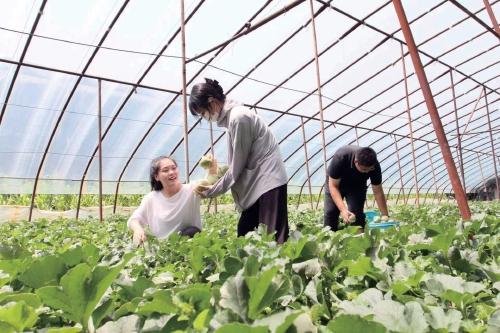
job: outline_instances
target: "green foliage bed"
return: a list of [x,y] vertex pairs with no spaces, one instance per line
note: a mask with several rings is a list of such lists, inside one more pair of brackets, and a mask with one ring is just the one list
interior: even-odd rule
[[405,332],[500,332],[500,286],[499,249],[500,207],[498,203],[473,204],[473,220],[461,225],[456,208],[448,206],[399,209],[396,215],[403,223],[399,229],[372,230],[360,235],[354,227],[335,233],[323,229],[320,222],[321,212],[292,213],[289,217],[293,231],[288,242],[280,247],[261,230],[244,238],[236,238],[236,214],[205,215],[204,231],[191,239],[174,236],[165,241],[151,239],[140,249],[132,248],[125,217],[115,217],[105,221],[64,219],[48,222],[5,224],[0,227],[0,332],[36,331],[41,332],[175,332]]

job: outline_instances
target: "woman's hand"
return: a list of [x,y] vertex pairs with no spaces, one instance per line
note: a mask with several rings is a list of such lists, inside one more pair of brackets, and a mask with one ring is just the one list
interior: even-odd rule
[[146,236],[143,228],[139,227],[136,227],[133,232],[133,244],[137,247],[138,247],[143,244],[146,239]]
[[205,183],[201,183],[201,182],[194,186],[194,192],[200,196],[200,197],[205,198],[204,192],[210,189],[212,186]]

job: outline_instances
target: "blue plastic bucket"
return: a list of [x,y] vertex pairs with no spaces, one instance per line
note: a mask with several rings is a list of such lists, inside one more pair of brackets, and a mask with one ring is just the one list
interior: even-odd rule
[[379,216],[379,213],[375,211],[366,211],[365,213],[367,221],[368,228],[373,229],[375,228],[380,229],[385,229],[399,225],[399,222],[395,221],[391,222],[377,222],[379,223],[374,222],[374,219]]

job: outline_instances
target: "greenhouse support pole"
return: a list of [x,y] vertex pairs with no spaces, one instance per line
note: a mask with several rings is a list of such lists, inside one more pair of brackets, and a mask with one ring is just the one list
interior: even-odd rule
[[318,51],[317,38],[315,19],[313,4],[313,0],[309,0],[310,7],[311,21],[311,25],[313,36],[314,60],[315,60],[316,78],[317,87],[319,102],[320,120],[320,124],[322,147],[323,151],[324,173],[326,179],[327,173],[326,143],[324,124],[324,116],[322,98],[321,86],[320,71]]
[[[209,122],[210,140],[211,144],[210,149],[211,147],[211,153],[213,158],[215,159],[214,143],[213,132],[212,122]],[[217,199],[216,197],[210,199],[210,203],[213,201],[214,203],[214,212],[217,213],[218,211],[217,203]],[[210,204],[209,205],[210,208]]]
[[398,168],[400,176],[400,187],[401,185],[400,191],[399,191],[397,196],[395,205],[397,205],[401,191],[403,194],[403,199],[405,195],[404,189],[403,178],[401,167],[399,151],[396,138],[397,137],[393,136],[395,146],[396,156],[397,158]]
[[415,148],[414,143],[413,130],[411,114],[411,109],[409,100],[409,96],[407,80],[406,67],[403,48],[403,44],[400,42],[401,57],[403,72],[405,92],[406,106],[407,110],[408,122],[410,138],[412,157],[413,170],[414,184],[416,191],[416,204],[419,208],[419,195],[418,180],[416,167]]
[[452,71],[451,68],[449,72],[450,74],[451,87],[453,102],[455,116],[456,128],[457,142],[458,146],[457,146],[460,169],[461,173],[462,185],[464,189],[464,191],[466,191],[466,187],[464,171],[463,160],[461,137],[459,131],[459,127],[458,114],[456,101],[455,86]]
[[437,108],[424,70],[419,55],[415,42],[402,5],[400,0],[392,0],[393,4],[395,8],[404,37],[406,41],[419,82],[423,94],[426,102],[428,111],[438,140],[454,193],[463,220],[470,220],[471,214],[462,184],[461,184],[457,170],[453,162],[452,156]]
[[483,89],[480,89],[480,93],[477,99],[476,100],[474,107],[466,123],[461,135],[462,136],[467,133],[467,129],[471,120],[477,109],[477,107],[483,95]]
[[498,35],[500,36],[500,28],[497,21],[493,11],[489,2],[489,0],[483,0],[485,7],[492,23],[493,27],[493,28],[497,34]]
[[102,174],[103,176],[102,167],[102,94],[102,84],[100,78],[98,81],[98,148],[99,160],[98,158],[99,164],[99,216],[100,222],[103,222],[103,210],[102,185],[103,181]]
[[316,205],[316,209],[318,209],[320,200],[322,196],[322,193],[324,188],[324,184],[323,184],[320,189],[318,196],[318,199]]
[[491,125],[490,113],[489,108],[486,91],[484,87],[483,86],[484,91],[483,95],[485,100],[486,110],[489,132],[491,147],[494,170],[494,174],[496,183],[496,192],[495,199],[500,199],[500,187],[498,174],[495,157],[495,152],[494,143]]
[[185,180],[186,184],[189,183],[189,154],[188,131],[187,99],[186,90],[186,52],[185,29],[184,4],[184,0],[180,0],[181,32],[181,40],[182,62],[182,106],[183,110],[184,130],[184,146],[185,168],[186,176]]
[[312,191],[310,175],[309,162],[306,140],[305,130],[304,125],[303,117],[301,117],[301,126],[303,142],[304,150],[306,161],[306,166],[307,178],[309,193],[310,199],[309,197],[310,206],[311,210],[313,210]]
[[[435,168],[433,162],[431,151],[429,143],[427,143],[427,149],[429,157],[429,161],[430,161],[432,174],[433,184],[435,188],[436,186],[436,190],[438,190],[437,188],[436,179]],[[426,198],[424,199],[424,203],[425,205],[425,200],[427,197],[427,193],[430,191],[427,191],[426,196]]]
[[481,160],[479,156],[479,153],[476,153],[477,158],[480,170],[481,177],[483,184],[484,190],[486,193],[487,188],[483,170]]

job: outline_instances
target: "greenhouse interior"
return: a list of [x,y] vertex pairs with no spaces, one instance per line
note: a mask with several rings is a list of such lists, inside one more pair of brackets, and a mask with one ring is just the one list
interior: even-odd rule
[[500,332],[500,77],[499,0],[384,0],[356,1],[338,0],[0,0],[0,332],[488,332]]

